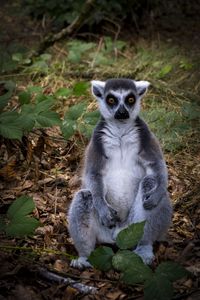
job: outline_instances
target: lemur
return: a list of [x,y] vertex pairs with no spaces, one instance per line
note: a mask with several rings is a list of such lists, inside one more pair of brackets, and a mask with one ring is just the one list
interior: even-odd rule
[[114,243],[118,233],[130,224],[146,220],[142,238],[134,251],[141,257],[145,264],[151,264],[154,258],[153,247],[153,242],[162,238],[170,225],[172,213],[172,209],[167,190],[168,175],[166,166],[161,149],[157,140],[144,121],[139,117],[140,103],[150,84],[148,81],[137,81],[125,78],[120,79],[109,79],[105,82],[92,80],[92,93],[98,101],[101,118],[95,128],[86,152],[82,180],[82,187],[75,195],[70,206],[68,215],[69,231],[79,255],[78,259],[72,260],[71,265],[77,268],[91,267],[87,259],[97,243]]

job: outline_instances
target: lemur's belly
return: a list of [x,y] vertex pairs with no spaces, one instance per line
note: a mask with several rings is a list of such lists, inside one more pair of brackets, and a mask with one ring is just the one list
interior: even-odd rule
[[139,182],[144,175],[143,173],[144,171],[138,166],[137,170],[132,170],[121,168],[117,169],[113,168],[108,169],[105,177],[104,184],[107,202],[118,212],[118,216],[120,217],[121,221],[123,221],[127,218],[128,214],[137,194]]

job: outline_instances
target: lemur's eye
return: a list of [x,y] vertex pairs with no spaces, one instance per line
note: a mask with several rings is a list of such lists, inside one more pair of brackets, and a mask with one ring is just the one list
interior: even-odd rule
[[106,100],[109,105],[114,105],[115,103],[115,99],[112,97],[108,97],[110,98],[106,98],[108,99]]
[[135,98],[134,97],[130,97],[127,99],[127,103],[130,104],[134,104],[135,102]]

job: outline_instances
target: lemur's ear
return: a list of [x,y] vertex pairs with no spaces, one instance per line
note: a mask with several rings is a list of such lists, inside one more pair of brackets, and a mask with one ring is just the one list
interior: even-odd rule
[[134,82],[136,86],[137,92],[140,97],[142,97],[148,89],[148,88],[150,84],[150,82],[146,81],[134,81]]
[[105,82],[101,81],[93,80],[92,82],[91,80],[92,89],[92,93],[95,97],[99,99],[100,98],[102,98],[105,85]]

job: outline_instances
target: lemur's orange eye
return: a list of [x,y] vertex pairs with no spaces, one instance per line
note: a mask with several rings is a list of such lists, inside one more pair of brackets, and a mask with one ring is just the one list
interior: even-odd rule
[[107,103],[111,105],[115,104],[115,99],[111,97],[110,96],[107,100]]
[[127,100],[128,104],[134,104],[135,102],[135,98],[133,97],[129,97]]

